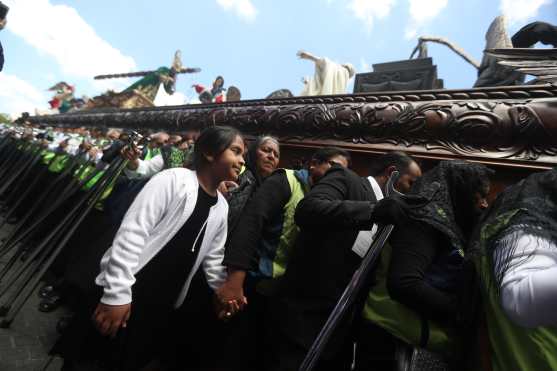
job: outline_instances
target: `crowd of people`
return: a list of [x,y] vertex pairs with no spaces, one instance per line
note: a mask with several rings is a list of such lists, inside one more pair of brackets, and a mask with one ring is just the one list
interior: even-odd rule
[[[81,177],[83,192],[92,187],[98,177],[86,177],[96,169],[100,175],[115,158],[125,159],[125,166],[52,264],[41,291],[40,311],[53,311],[62,303],[71,308],[74,315],[59,322],[61,335],[51,352],[64,358],[64,370],[247,370],[292,371],[299,367],[383,225],[394,225],[394,230],[365,284],[340,321],[314,370],[392,370],[418,351],[440,360],[451,370],[557,370],[557,315],[551,304],[557,303],[557,205],[557,170],[535,173],[500,193],[491,206],[487,202],[493,170],[483,165],[464,161],[442,161],[422,174],[420,162],[403,152],[390,152],[370,159],[368,176],[362,177],[351,170],[351,155],[336,146],[317,149],[303,169],[280,169],[281,150],[278,138],[263,135],[248,141],[235,128],[214,126],[201,131],[141,133],[145,140],[138,142],[139,134],[119,130],[42,128],[29,126],[0,128],[0,168],[17,157],[13,152],[32,151],[31,142],[40,147],[40,167],[47,168],[43,182],[13,207],[26,185],[22,183],[2,194],[4,210],[11,210],[9,223],[17,223],[37,202],[44,187],[72,164],[71,158],[83,158],[83,169],[69,172],[67,177]],[[396,171],[395,194],[387,194],[387,185]],[[482,333],[491,345],[481,348]]]

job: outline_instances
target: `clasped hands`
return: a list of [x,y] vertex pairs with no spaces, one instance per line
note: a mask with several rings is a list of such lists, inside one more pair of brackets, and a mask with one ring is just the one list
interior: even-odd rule
[[227,320],[231,318],[236,314],[245,308],[248,303],[247,299],[244,295],[243,286],[232,281],[226,281],[215,293],[214,299],[215,311],[219,320]]

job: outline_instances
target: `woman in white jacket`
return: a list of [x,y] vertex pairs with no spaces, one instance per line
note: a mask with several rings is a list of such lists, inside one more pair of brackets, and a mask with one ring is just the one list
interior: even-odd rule
[[[87,330],[87,321],[76,320],[60,340],[56,351],[64,356],[66,370],[79,369],[79,365],[92,360],[99,361],[108,369],[139,370],[155,357],[173,325],[171,321],[176,310],[182,306],[194,273],[202,266],[209,285],[215,290],[227,276],[222,261],[227,232],[227,220],[228,206],[224,198],[216,189],[222,181],[236,180],[244,163],[244,142],[236,129],[225,127],[213,127],[205,130],[196,143],[194,157],[196,172],[181,167],[163,171],[152,178],[138,195],[126,214],[111,246],[102,258],[100,273],[95,280],[100,289],[96,298],[97,304],[92,316],[96,331]],[[223,310],[230,316],[240,307],[240,303],[231,303],[229,308]]]

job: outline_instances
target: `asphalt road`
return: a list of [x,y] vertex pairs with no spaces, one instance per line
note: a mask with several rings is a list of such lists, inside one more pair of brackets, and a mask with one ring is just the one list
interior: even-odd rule
[[[30,298],[14,321],[9,329],[0,329],[0,371],[28,371],[43,370],[50,358],[48,352],[56,340],[58,335],[56,331],[57,320],[68,313],[63,307],[51,313],[43,313],[38,311],[39,297],[35,292]],[[54,357],[46,369],[48,371],[60,370],[62,363],[61,359]],[[3,238],[9,231],[10,226],[6,226],[0,230],[0,238]],[[4,265],[8,257],[3,257],[0,261],[0,268]],[[1,304],[5,298],[0,298]]]

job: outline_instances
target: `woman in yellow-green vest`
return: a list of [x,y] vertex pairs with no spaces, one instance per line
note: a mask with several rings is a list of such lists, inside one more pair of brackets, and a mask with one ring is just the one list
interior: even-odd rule
[[396,227],[382,254],[380,263],[376,271],[375,283],[367,299],[363,314],[364,323],[359,334],[357,357],[358,371],[368,368],[387,369],[394,365],[397,343],[423,348],[439,353],[447,359],[455,359],[458,339],[455,333],[460,312],[463,308],[459,302],[460,281],[462,277],[467,244],[481,211],[487,207],[486,197],[489,191],[489,169],[481,165],[458,161],[444,161],[426,173],[414,185],[409,194],[421,195],[432,200],[425,205],[409,211],[410,222]]
[[163,132],[154,133],[150,138],[149,144],[145,146],[141,155],[141,159],[147,161],[151,159],[157,155],[161,153],[161,148],[167,144],[170,138],[169,134]]
[[557,369],[557,277],[557,169],[534,174],[515,185],[508,188],[498,196],[472,244],[474,261],[480,274],[484,309],[490,344],[490,352],[489,357],[493,371],[513,370],[540,371]]

